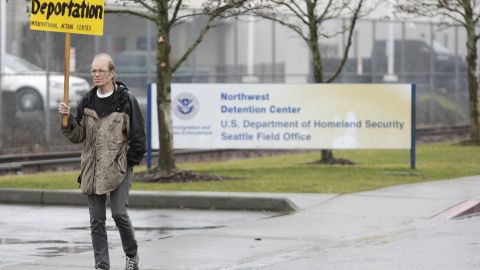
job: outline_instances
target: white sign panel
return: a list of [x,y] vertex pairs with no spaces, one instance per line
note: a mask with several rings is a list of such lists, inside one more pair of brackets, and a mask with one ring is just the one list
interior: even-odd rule
[[[188,84],[173,84],[172,89],[172,115],[174,139],[174,148],[179,149],[344,149],[409,149],[411,145],[411,122],[412,94],[411,85],[403,84]],[[158,126],[156,109],[152,109],[152,148],[158,149]],[[156,87],[152,84],[152,100],[156,102]]]

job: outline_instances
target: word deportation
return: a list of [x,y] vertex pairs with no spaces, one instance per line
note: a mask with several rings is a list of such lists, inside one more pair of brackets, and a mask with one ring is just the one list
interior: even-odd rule
[[68,2],[62,2],[64,3],[56,2],[57,3],[47,1],[43,2],[40,0],[32,0],[32,14],[35,15],[39,12],[42,14],[46,14],[46,21],[53,15],[60,16],[66,16],[74,18],[98,19],[102,19],[103,15],[103,5],[91,5],[84,1],[83,0],[81,4],[75,3],[71,0]]

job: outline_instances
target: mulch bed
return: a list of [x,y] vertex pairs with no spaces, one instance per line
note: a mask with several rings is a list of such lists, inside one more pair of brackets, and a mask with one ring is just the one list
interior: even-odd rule
[[323,165],[321,164],[328,165],[355,165],[356,163],[346,159],[339,159],[333,158],[335,159],[323,160],[317,160],[313,162],[309,163],[310,164]]
[[208,181],[218,181],[238,179],[239,178],[228,177],[195,172],[190,170],[179,170],[167,175],[161,172],[152,170],[153,171],[149,171],[136,174],[135,175],[134,181],[138,182],[153,183],[180,183]]

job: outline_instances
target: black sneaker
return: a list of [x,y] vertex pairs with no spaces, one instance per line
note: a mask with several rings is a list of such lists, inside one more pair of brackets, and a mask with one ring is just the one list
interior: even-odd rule
[[125,270],[139,270],[139,258],[138,253],[135,257],[131,258],[127,256],[126,257],[126,263]]

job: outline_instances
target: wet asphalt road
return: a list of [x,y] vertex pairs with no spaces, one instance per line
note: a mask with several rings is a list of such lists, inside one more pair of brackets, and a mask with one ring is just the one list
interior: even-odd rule
[[[480,175],[449,180],[404,185],[352,194],[281,194],[297,205],[298,212],[273,218],[270,214],[208,211],[145,210],[131,211],[138,237],[141,242],[141,270],[290,270],[343,269],[348,270],[403,269],[443,269],[447,270],[480,269],[480,216],[457,219],[447,219],[464,212],[464,206],[480,201]],[[81,208],[13,207],[0,205],[0,237],[4,243],[0,248],[0,269],[23,270],[92,269],[92,256],[90,251],[66,256],[58,256],[89,249],[88,210]],[[123,269],[123,252],[119,243],[117,234],[112,231],[111,240],[114,246],[111,253],[113,270]],[[54,217],[42,223],[31,218]]]
[[[44,257],[61,256],[91,250],[88,207],[66,207],[23,205],[0,205],[0,267],[15,263],[32,261]],[[176,235],[202,230],[207,230],[270,217],[276,213],[229,211],[178,210],[156,209],[130,209],[129,213],[135,228],[137,240],[142,242],[166,238]],[[121,247],[119,235],[108,208],[107,210],[107,225],[110,248]]]
[[[373,234],[352,237],[340,238],[335,241],[318,242],[292,251],[275,254],[280,259],[275,262],[271,258],[267,265],[257,268],[267,270],[289,270],[293,269],[302,270],[317,269],[354,270],[431,270],[469,270],[480,269],[480,215],[465,218],[449,220],[421,220],[407,223],[378,231]],[[231,270],[238,269],[254,269],[261,264],[257,262],[242,265],[243,268],[230,268]]]

